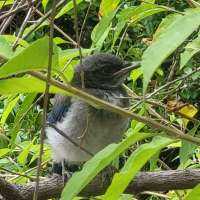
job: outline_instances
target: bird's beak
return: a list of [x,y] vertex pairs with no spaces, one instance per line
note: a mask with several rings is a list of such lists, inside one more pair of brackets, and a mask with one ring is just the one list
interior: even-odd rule
[[132,63],[129,62],[125,63],[125,67],[122,69],[114,73],[113,76],[119,76],[124,75],[130,72],[130,71],[139,67],[141,63],[140,61],[135,61],[137,62],[130,62]]

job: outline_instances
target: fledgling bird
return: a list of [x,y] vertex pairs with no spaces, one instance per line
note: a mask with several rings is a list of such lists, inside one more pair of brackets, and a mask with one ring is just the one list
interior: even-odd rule
[[[52,148],[53,154],[53,161],[58,164],[64,161],[69,165],[79,164],[84,162],[91,158],[91,154],[95,154],[111,143],[119,142],[123,136],[124,131],[128,128],[129,119],[112,112],[102,109],[96,109],[78,98],[56,95],[54,100],[54,104],[52,110],[48,116],[48,122],[55,125],[60,130],[80,146],[74,144],[64,137],[53,128],[49,126],[46,130],[48,141]],[[116,56],[104,53],[87,56],[82,62],[82,64],[76,65],[75,70],[74,77],[71,84],[80,89],[82,84],[81,77],[81,71],[84,71],[84,79],[85,91],[97,97],[110,103],[124,108],[129,106],[129,100],[126,98],[119,98],[127,96],[126,91],[122,88],[122,84],[126,78],[128,73],[133,67],[128,67],[129,65]]]

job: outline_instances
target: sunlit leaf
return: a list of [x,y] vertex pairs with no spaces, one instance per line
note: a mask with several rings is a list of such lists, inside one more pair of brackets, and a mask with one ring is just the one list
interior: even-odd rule
[[115,200],[119,198],[120,194],[122,194],[128,185],[133,179],[137,173],[141,168],[149,159],[163,148],[169,144],[174,142],[174,140],[164,137],[156,136],[151,143],[141,145],[136,151],[134,151],[127,161],[124,166],[120,172],[115,174],[114,176],[111,184],[107,190],[104,196],[104,200]]
[[[59,65],[62,67],[64,67],[67,62],[76,58],[80,56],[79,49],[65,49],[67,50],[63,50],[59,51]],[[82,47],[82,55],[84,56],[89,55],[92,51],[94,49],[83,49]]]
[[45,11],[48,1],[48,0],[42,0],[42,5],[44,8]]
[[8,58],[12,57],[14,53],[13,54],[12,49],[10,45],[4,38],[0,36],[0,57],[7,58]]
[[[24,38],[32,29],[33,31],[33,29],[35,26],[35,24],[33,24],[29,26],[24,30],[23,35]],[[35,31],[36,31],[49,25],[49,23],[47,20],[45,21],[36,28]]]
[[62,193],[62,200],[70,200],[78,194],[95,176],[104,168],[111,163],[112,160],[114,159],[127,149],[128,147],[136,142],[152,136],[152,134],[148,133],[134,133],[122,141],[121,143],[117,144],[112,144],[108,146],[104,149],[98,153],[84,165],[82,170],[80,172],[76,172],[72,177],[67,183]]
[[[14,78],[2,80],[0,80],[0,94],[9,94],[26,93],[43,93],[45,90],[45,82],[44,82],[32,77],[24,77],[20,78]],[[58,88],[51,86],[50,89],[50,93],[64,93],[64,91]]]
[[185,198],[184,200],[199,200],[200,194],[200,184],[198,184]]
[[[14,35],[0,35],[0,37],[4,38],[11,46],[16,40],[18,38]],[[20,38],[18,40],[18,46],[23,47],[24,47],[24,48],[29,46],[29,43],[26,41]]]
[[4,133],[0,133],[0,149],[7,147],[9,143],[9,139]]
[[96,25],[91,34],[91,38],[93,43],[92,44],[93,47],[98,47],[100,49],[110,30],[111,26],[112,19],[113,19],[116,13],[116,11],[114,11],[107,14],[108,15],[103,16],[99,23]]
[[[194,151],[198,146],[189,142],[183,140],[182,142],[181,140],[181,146],[179,151],[180,163],[181,163],[179,167],[180,168],[184,168],[186,163],[192,155],[194,152]],[[192,136],[194,136],[197,131],[199,126],[200,126],[200,123],[196,125],[186,134],[188,134]]]
[[102,16],[103,16],[117,9],[118,4],[119,6],[120,0],[102,0],[100,6],[99,14]]
[[[48,56],[49,40],[46,36],[45,38],[40,39],[35,42],[26,48],[21,52],[17,55],[13,57],[6,63],[0,68],[0,78],[2,77],[6,77],[13,74],[18,73],[24,72],[30,70],[37,70],[46,69],[48,65]],[[54,45],[54,51],[52,64],[52,68],[57,69],[58,69],[58,56],[57,49]]]
[[132,79],[133,83],[142,75],[142,71],[141,68],[137,68],[137,69],[132,70],[130,77]]
[[180,68],[181,69],[183,68],[194,55],[200,51],[200,36],[199,36],[191,42],[186,45],[185,50],[182,54],[181,52]]
[[1,126],[5,126],[4,125],[9,115],[10,114],[17,103],[19,99],[19,96],[16,97],[9,102],[7,104],[4,109],[3,114],[2,114],[0,122]]
[[37,94],[35,93],[29,93],[31,94],[27,94],[19,108],[18,107],[17,113],[15,117],[13,127],[11,131],[11,137],[12,141],[15,141],[15,138],[21,126],[21,122],[23,118],[24,117],[28,114],[29,113],[27,113],[30,108],[31,105],[36,97]]
[[21,165],[25,165],[26,164],[27,158],[29,154],[30,150],[33,145],[31,142],[29,145],[28,145],[22,150],[17,159],[18,161]]
[[155,3],[155,0],[145,0],[145,1],[140,4],[151,4]]
[[121,32],[127,23],[132,24],[136,23],[141,20],[147,17],[155,14],[160,12],[167,11],[167,7],[159,6],[160,5],[148,4],[141,4],[143,5],[133,7],[129,7],[125,9],[124,9],[119,13],[118,18],[118,22],[116,26],[113,42],[113,46],[114,45]]
[[2,6],[4,6],[8,5],[13,4],[14,0],[9,0],[3,1],[1,0],[0,3],[0,8],[1,10]]
[[61,44],[67,43],[68,42],[60,37],[56,37],[54,38],[53,39],[53,40],[56,45]]
[[[72,9],[73,9],[74,5],[73,7],[73,0],[70,0],[59,12],[56,16],[55,18],[57,19],[58,18],[65,14]],[[77,5],[81,3],[83,0],[76,0],[76,3]]]
[[4,156],[12,150],[8,148],[2,148],[4,149],[0,149],[0,157],[3,157]]

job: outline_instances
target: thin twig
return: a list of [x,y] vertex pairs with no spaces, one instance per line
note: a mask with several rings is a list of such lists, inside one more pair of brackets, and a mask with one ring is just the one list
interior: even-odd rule
[[77,48],[79,49],[80,62],[82,65],[82,53],[80,45],[80,39],[79,41],[80,36],[79,38],[78,23],[78,18],[77,9],[77,5],[76,0],[73,0],[74,10],[73,8],[74,12],[74,24],[76,35]]
[[145,99],[149,99],[150,98],[156,94],[157,94],[162,90],[167,87],[168,87],[173,84],[179,81],[184,80],[196,73],[200,71],[200,67],[191,72],[183,76],[172,81],[167,83],[164,85],[160,87],[156,90],[150,94],[145,97]]
[[[54,23],[54,29],[58,31],[60,33],[68,40],[75,46],[77,46],[77,42],[75,41],[61,29],[56,25]],[[40,16],[44,17],[44,14],[42,13],[37,9],[36,10],[36,14],[37,12]],[[51,21],[49,19],[46,20]]]
[[17,46],[19,40],[22,36],[28,21],[30,18],[33,11],[33,7],[30,7],[26,16],[21,26],[16,39],[15,42],[14,42],[12,47],[13,49],[14,50]]
[[[76,35],[77,47],[79,50],[80,64],[82,64],[82,53],[80,44],[80,40],[78,39],[80,39],[79,35],[78,26],[78,18],[77,9],[77,5],[76,0],[73,0],[74,10],[73,8],[74,12],[74,23]],[[81,78],[81,82],[82,88],[85,88],[84,76],[84,72],[81,68],[81,75],[80,73]]]
[[120,42],[118,47],[116,55],[120,54],[119,53],[120,48],[121,48],[122,43],[124,39],[129,26],[128,24],[127,24],[121,38],[120,37]]
[[[17,1],[15,0],[12,5],[9,11],[7,12],[10,12],[15,9],[17,5]],[[9,17],[4,19],[0,26],[0,30],[2,30],[3,26],[5,26],[5,24],[8,20],[10,17],[9,15]]]
[[189,5],[193,8],[200,7],[200,3],[196,1],[192,0],[186,0]]
[[53,55],[53,40],[54,28],[53,23],[54,25],[54,20],[56,13],[56,0],[53,0],[52,7],[51,17],[50,24],[50,29],[49,44],[49,48],[48,63],[47,76],[45,92],[44,97],[43,112],[42,123],[42,127],[40,137],[40,149],[38,161],[37,175],[36,180],[36,184],[35,188],[34,195],[33,199],[36,200],[38,199],[39,181],[40,174],[41,168],[42,159],[44,143],[45,134],[45,130],[46,126],[45,127],[46,122],[48,105],[49,95],[49,90],[50,86],[49,81],[51,78],[52,59]]
[[10,16],[19,12],[23,10],[25,10],[30,6],[27,4],[23,4],[25,5],[20,6],[17,8],[11,11],[9,11],[4,14],[0,16],[0,20],[2,20]]
[[[3,21],[1,28],[0,34],[3,34],[5,30],[6,30],[8,26],[11,22],[15,15],[15,14],[12,15],[8,17],[8,18]],[[16,9],[22,5],[25,1],[26,0],[22,0],[19,2],[16,0],[13,4],[13,5],[10,10],[11,11],[15,9],[16,7]]]
[[[25,39],[26,38],[40,26],[47,18],[49,18],[50,15],[51,17],[52,10],[52,9],[48,11],[43,17],[39,19],[35,25],[31,28],[27,34],[22,37],[22,39]],[[63,0],[59,1],[56,5],[55,10],[56,10],[64,4],[65,4],[65,0]]]
[[84,30],[88,15],[89,15],[89,12],[92,4],[92,0],[90,0],[89,5],[86,12],[83,23],[81,27],[80,33],[79,36],[79,46],[81,41],[82,37],[83,31]]
[[187,74],[183,76],[172,81],[167,83],[160,87],[150,94],[146,95],[141,101],[137,102],[137,104],[136,104],[131,108],[133,109],[139,105],[146,100],[150,98],[155,95],[159,94],[159,92],[167,87],[168,87],[173,84],[179,81],[180,81],[184,80],[183,81],[191,76],[196,73],[200,71],[200,67]]

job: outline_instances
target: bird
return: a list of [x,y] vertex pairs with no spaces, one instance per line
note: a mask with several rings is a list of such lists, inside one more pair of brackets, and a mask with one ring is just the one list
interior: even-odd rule
[[[55,125],[46,128],[47,142],[51,145],[54,168],[53,172],[61,174],[62,163],[65,162],[70,171],[70,166],[74,166],[75,170],[77,170],[78,166],[90,159],[91,157],[111,143],[115,143],[120,141],[130,122],[130,119],[115,113],[106,110],[102,108],[96,108],[83,101],[75,97],[65,96],[57,94],[53,100],[53,107],[47,118],[48,123]],[[74,70],[74,76],[71,82],[71,85],[77,88],[82,89],[91,94],[114,105],[124,108],[128,108],[130,103],[126,91],[122,86],[128,75],[128,74],[137,64],[131,66],[130,62],[124,61],[117,56],[106,53],[99,53],[90,55],[84,58],[81,63],[76,66]],[[84,80],[82,78],[82,72],[84,75]],[[71,167],[71,171],[74,171],[73,167]],[[84,89],[82,87],[84,82]]]

